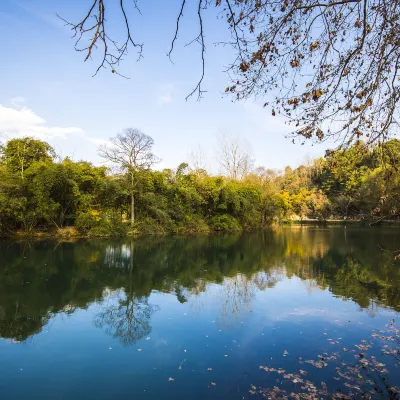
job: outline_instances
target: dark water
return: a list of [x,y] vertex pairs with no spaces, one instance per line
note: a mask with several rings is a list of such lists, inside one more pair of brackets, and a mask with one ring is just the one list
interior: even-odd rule
[[119,241],[103,240],[68,243],[46,242],[0,242],[0,399],[197,399],[300,398],[386,398],[395,397],[395,386],[400,386],[399,348],[400,276],[400,263],[394,260],[394,251],[400,249],[400,235],[397,229],[348,229],[288,228],[250,234],[191,238],[147,238]]

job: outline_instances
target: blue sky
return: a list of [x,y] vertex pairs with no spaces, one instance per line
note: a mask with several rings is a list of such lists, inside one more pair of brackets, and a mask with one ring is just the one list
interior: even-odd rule
[[[155,154],[163,159],[158,168],[175,167],[182,161],[188,161],[188,155],[200,145],[207,158],[207,164],[217,171],[215,156],[218,136],[222,134],[237,136],[246,141],[251,147],[256,166],[280,169],[287,165],[296,166],[306,158],[321,156],[328,145],[295,145],[285,138],[288,129],[283,120],[273,116],[256,101],[234,103],[222,94],[229,81],[223,70],[234,55],[229,48],[213,45],[218,41],[226,39],[228,34],[224,20],[215,18],[215,9],[207,11],[205,21],[207,47],[206,60],[205,96],[200,103],[194,97],[185,102],[186,96],[196,84],[201,71],[199,46],[184,47],[197,33],[196,5],[190,0],[182,22],[172,64],[166,56],[174,33],[176,17],[179,11],[180,0],[138,0],[142,16],[129,7],[134,37],[138,42],[144,42],[144,58],[137,63],[135,50],[130,50],[119,71],[131,78],[127,81],[106,70],[101,71],[96,77],[92,77],[97,66],[96,59],[83,63],[84,55],[74,51],[70,32],[55,13],[75,22],[87,12],[90,0],[0,0],[0,34],[2,38],[0,72],[0,140],[30,134],[49,141],[61,156],[89,160],[97,164],[102,161],[97,154],[97,147],[125,127],[138,128],[155,139]],[[110,26],[115,37],[123,37],[122,25],[111,22],[120,20],[115,0],[108,0]]]

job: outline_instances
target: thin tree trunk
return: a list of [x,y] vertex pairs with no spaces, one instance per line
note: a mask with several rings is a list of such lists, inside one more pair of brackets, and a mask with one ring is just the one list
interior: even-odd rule
[[134,195],[132,192],[131,197],[131,225],[132,229],[134,227],[135,217],[134,200]]
[[135,217],[134,200],[134,180],[133,171],[131,171],[131,225],[132,229],[134,227]]

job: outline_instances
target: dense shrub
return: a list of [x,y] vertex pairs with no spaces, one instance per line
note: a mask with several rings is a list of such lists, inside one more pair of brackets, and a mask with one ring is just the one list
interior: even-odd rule
[[79,214],[75,222],[77,230],[81,233],[92,237],[99,236],[123,236],[127,234],[127,225],[121,221],[121,217],[119,213],[115,212],[105,213],[101,213],[97,211],[92,211],[88,212]]
[[187,217],[186,215],[182,224],[183,225],[178,228],[178,233],[189,234],[206,233],[210,232],[210,228],[202,217],[198,215],[188,215]]
[[215,231],[222,231],[226,232],[235,231],[241,230],[241,227],[237,220],[233,217],[229,215],[225,214],[221,215],[220,215],[212,217],[209,224],[211,229]]

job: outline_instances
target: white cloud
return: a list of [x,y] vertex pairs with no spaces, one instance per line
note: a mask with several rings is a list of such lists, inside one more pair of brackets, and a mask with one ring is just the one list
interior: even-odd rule
[[47,125],[45,120],[30,109],[26,107],[21,107],[20,104],[26,99],[20,98],[15,98],[11,101],[14,107],[7,107],[0,105],[0,134],[13,137],[32,136],[44,140],[57,137],[61,138],[65,138],[69,135],[74,134],[78,134],[82,135],[84,132],[81,128],[75,127],[65,127],[51,126]]
[[165,94],[163,95],[159,95],[157,99],[157,103],[161,105],[166,104],[168,104],[172,102],[172,96],[169,94]]

